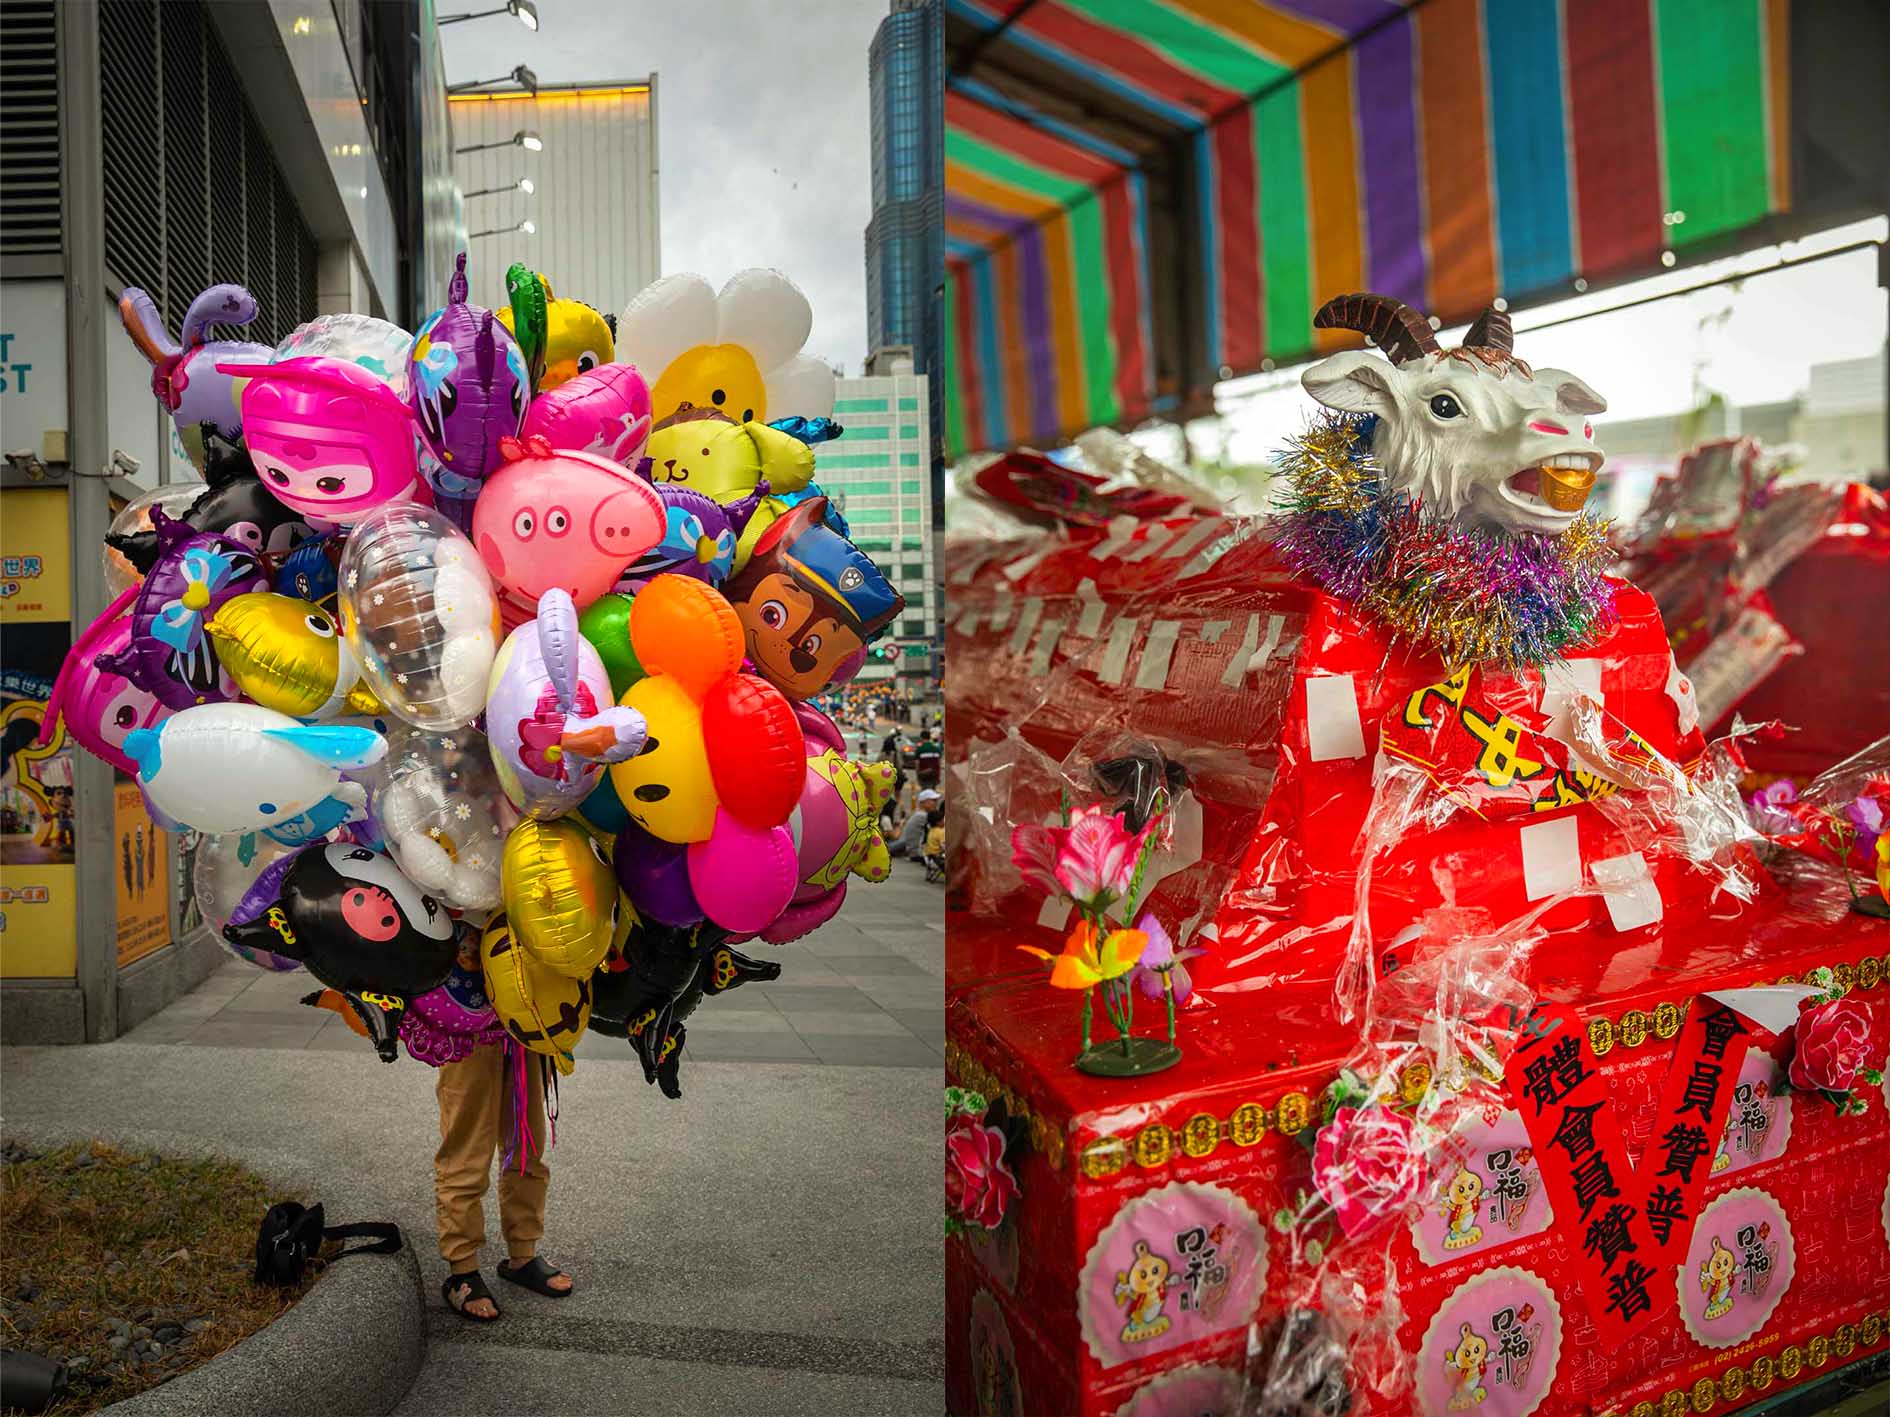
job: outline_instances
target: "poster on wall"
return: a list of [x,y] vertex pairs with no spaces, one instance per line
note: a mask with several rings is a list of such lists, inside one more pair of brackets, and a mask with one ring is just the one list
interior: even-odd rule
[[44,746],[37,741],[48,697],[71,639],[67,499],[63,489],[8,489],[0,493],[0,978],[70,978],[76,962],[74,747],[61,731]]
[[117,904],[117,960],[121,968],[170,943],[168,880],[168,843],[152,822],[137,784],[121,780],[115,785],[113,846]]

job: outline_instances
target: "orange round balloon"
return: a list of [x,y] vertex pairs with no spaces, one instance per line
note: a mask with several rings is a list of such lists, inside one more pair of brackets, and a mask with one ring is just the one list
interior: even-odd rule
[[629,634],[638,660],[648,674],[670,674],[697,699],[718,679],[739,670],[745,654],[745,638],[741,621],[728,601],[708,584],[683,575],[659,574],[635,594],[629,617]]

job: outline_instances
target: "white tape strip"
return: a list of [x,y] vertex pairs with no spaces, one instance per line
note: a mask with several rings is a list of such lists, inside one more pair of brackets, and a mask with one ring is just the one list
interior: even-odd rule
[[1253,534],[1254,526],[1252,522],[1233,524],[1227,532],[1208,544],[1190,561],[1184,566],[1180,574],[1182,580],[1203,574],[1210,569],[1231,550],[1245,541]]
[[1129,654],[1140,623],[1137,617],[1124,613],[1112,625],[1098,673],[1099,680],[1106,683],[1121,684],[1126,671]]
[[989,611],[989,625],[994,630],[1003,629],[1009,622],[1015,601],[1014,594],[1007,585],[999,584],[996,588],[996,593]]
[[1073,907],[1069,902],[1060,896],[1046,898],[1041,907],[1037,919],[1039,925],[1049,927],[1062,932],[1068,924]]
[[1215,620],[1203,622],[1198,631],[1199,636],[1203,643],[1210,645],[1217,645],[1221,637],[1227,629],[1231,628],[1232,621]]
[[1348,674],[1313,675],[1306,680],[1308,756],[1314,762],[1354,759],[1364,757],[1365,749],[1362,724],[1353,677]]
[[1085,577],[1078,585],[1076,595],[1083,608],[1075,627],[1075,633],[1093,638],[1100,630],[1107,607],[1099,596],[1095,582]]
[[985,542],[972,551],[957,551],[950,558],[952,563],[947,577],[948,583],[962,585],[970,583],[980,568],[997,553],[997,546]]
[[1121,558],[1124,562],[1137,562],[1152,558],[1164,547],[1168,546],[1182,535],[1159,525],[1152,525],[1139,543]]
[[1099,562],[1114,559],[1133,539],[1141,524],[1135,518],[1124,515],[1111,520],[1107,537],[1093,548],[1090,554]]
[[1256,650],[1252,652],[1245,667],[1246,672],[1256,673],[1263,669],[1265,665],[1279,647],[1284,625],[1284,617],[1276,614],[1269,616],[1265,639]]
[[1638,851],[1621,856],[1602,859],[1591,863],[1592,878],[1603,893],[1603,899],[1615,929],[1624,932],[1657,922],[1664,917],[1663,902],[1644,855]]
[[973,605],[965,607],[958,623],[955,627],[956,632],[961,635],[968,636],[974,634],[978,630],[982,612],[982,607]]
[[1260,620],[1258,613],[1249,613],[1242,640],[1235,650],[1221,677],[1220,683],[1224,687],[1235,688],[1240,686],[1245,676],[1250,659],[1260,642],[1259,629]]
[[1032,655],[1026,666],[1026,672],[1031,675],[1041,675],[1048,672],[1065,623],[1061,618],[1050,618],[1043,621]]
[[1157,620],[1152,623],[1134,682],[1134,688],[1145,690],[1159,690],[1165,687],[1174,649],[1180,632],[1182,622],[1171,620]]
[[1040,564],[1053,550],[1057,549],[1057,542],[1047,541],[1039,549],[1009,563],[1002,568],[1002,573],[1005,578],[1013,583],[1021,579]]
[[1526,898],[1533,901],[1575,890],[1581,885],[1582,869],[1576,816],[1571,815],[1522,827],[1519,832]]
[[1016,626],[1012,633],[1008,647],[1010,654],[1021,654],[1027,646],[1041,616],[1043,608],[1043,599],[1037,596],[1029,596],[1022,603]]
[[1180,536],[1165,548],[1161,554],[1165,558],[1177,559],[1191,555],[1225,528],[1226,522],[1224,518],[1210,516],[1199,519]]

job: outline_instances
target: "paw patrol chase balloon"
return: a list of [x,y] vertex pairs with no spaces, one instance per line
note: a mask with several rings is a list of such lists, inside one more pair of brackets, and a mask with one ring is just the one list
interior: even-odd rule
[[759,673],[792,699],[806,700],[828,690],[848,660],[863,650],[897,618],[906,603],[871,560],[825,523],[827,499],[817,496],[792,508],[763,532],[745,566],[728,581],[724,592],[742,621],[749,655]]
[[449,730],[469,723],[483,710],[491,666],[498,647],[498,607],[484,568],[469,541],[440,514],[410,503],[378,508],[353,528],[342,554],[339,595],[343,632],[368,684],[395,715],[424,729]]
[[612,867],[601,846],[580,827],[571,822],[525,820],[515,828],[506,842],[502,869],[505,913],[524,948],[543,966],[574,978],[589,977],[628,923]]
[[540,597],[537,617],[510,633],[494,664],[486,712],[486,726],[495,767],[510,803],[529,817],[557,818],[581,804],[596,786],[605,765],[636,755],[647,738],[641,713],[613,703],[610,682],[598,653],[581,635],[575,606],[567,592],[553,587]]
[[130,644],[123,652],[100,659],[99,669],[122,676],[149,692],[169,708],[179,709],[235,698],[236,686],[223,671],[206,630],[207,621],[225,601],[239,594],[268,589],[267,577],[256,556],[240,543],[215,533],[199,533],[154,507],[151,513],[159,554],[132,603]]
[[506,917],[502,914],[489,923],[482,935],[481,953],[490,1001],[506,1033],[528,1051],[553,1057],[559,1072],[568,1074],[575,1065],[571,1050],[590,1022],[592,1007],[592,977],[574,978],[543,965],[520,945]]
[[372,715],[386,712],[372,690],[361,679],[359,667],[332,617],[311,602],[267,591],[231,597],[210,618],[206,627],[222,665],[244,695],[256,703],[299,719],[327,719],[341,714]]

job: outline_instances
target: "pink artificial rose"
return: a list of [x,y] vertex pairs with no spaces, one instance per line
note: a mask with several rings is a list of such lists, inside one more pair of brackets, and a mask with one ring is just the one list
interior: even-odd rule
[[1318,1134],[1313,1163],[1313,1182],[1320,1195],[1333,1207],[1345,1235],[1355,1238],[1369,1231],[1417,1195],[1424,1182],[1426,1169],[1409,1117],[1385,1107],[1341,1108]]
[[1019,1185],[1003,1158],[1004,1136],[997,1128],[986,1126],[974,1116],[963,1114],[952,1117],[947,1124],[945,1188],[947,1213],[953,1218],[988,1230],[997,1228],[1019,1193]]
[[1026,884],[1040,889],[1047,895],[1056,895],[1060,888],[1055,873],[1055,865],[1063,832],[1046,826],[1026,824],[1014,827],[1012,833],[1012,861],[1021,873]]
[[1114,813],[1098,812],[1076,817],[1063,836],[1055,862],[1055,876],[1073,901],[1099,911],[1126,896],[1140,857],[1146,833],[1132,836]]
[[1853,1088],[1858,1072],[1868,1065],[1870,1017],[1867,1007],[1844,998],[1817,1005],[1802,1004],[1795,1028],[1795,1050],[1788,1070],[1791,1083],[1798,1088],[1846,1093]]

